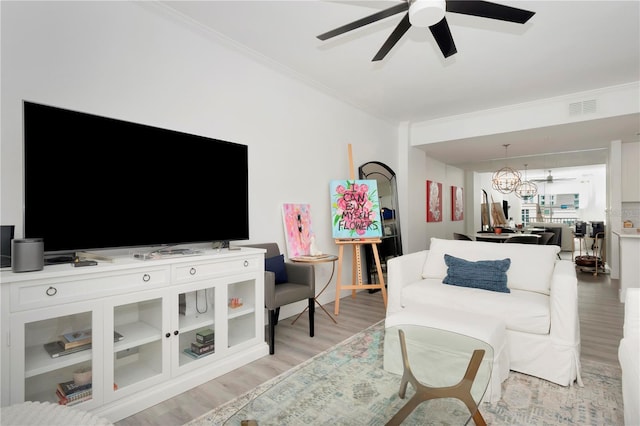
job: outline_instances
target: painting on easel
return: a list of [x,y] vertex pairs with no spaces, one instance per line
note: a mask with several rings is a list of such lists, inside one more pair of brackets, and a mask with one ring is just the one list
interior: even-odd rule
[[283,221],[285,230],[287,249],[289,258],[293,258],[310,254],[310,248],[314,235],[311,222],[310,204],[305,204],[285,203],[283,206]]
[[380,208],[376,180],[333,180],[330,184],[333,237],[337,239],[348,239],[377,238],[382,237],[382,229],[380,217]]

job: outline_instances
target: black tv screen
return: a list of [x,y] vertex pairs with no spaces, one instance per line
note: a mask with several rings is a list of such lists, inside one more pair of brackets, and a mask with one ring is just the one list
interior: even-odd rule
[[245,145],[43,105],[24,101],[24,230],[26,238],[44,238],[45,252],[67,252],[95,249],[186,244],[198,242],[241,240],[249,238],[248,211],[248,149]]

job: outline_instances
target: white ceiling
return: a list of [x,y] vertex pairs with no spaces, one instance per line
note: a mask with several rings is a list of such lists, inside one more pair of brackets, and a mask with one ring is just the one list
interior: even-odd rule
[[[525,25],[451,13],[446,15],[458,52],[445,60],[428,30],[412,27],[381,62],[370,61],[402,17],[402,13],[323,42],[315,36],[394,5],[402,1],[316,1],[312,0],[280,1],[265,0],[237,1],[167,1],[162,3],[203,28],[211,30],[259,60],[286,72],[376,116],[395,122],[415,122],[571,94],[640,80],[640,1],[526,1],[510,0],[496,2],[537,12]],[[611,140],[637,141],[640,128],[640,115],[633,115],[524,132],[425,145],[421,147],[432,157],[452,165],[479,171],[493,169],[503,155],[496,155],[496,148],[515,139],[529,141],[530,152],[522,151],[510,166],[545,169],[606,162],[606,150]]]

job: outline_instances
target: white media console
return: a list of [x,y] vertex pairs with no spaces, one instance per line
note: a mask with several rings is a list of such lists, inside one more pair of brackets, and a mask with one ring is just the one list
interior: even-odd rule
[[[99,262],[97,266],[75,267],[69,264],[46,266],[42,271],[19,273],[1,271],[1,327],[2,333],[1,406],[30,401],[45,401],[57,403],[56,388],[58,383],[73,380],[74,372],[90,370],[92,377],[92,398],[74,405],[115,422],[268,354],[264,336],[264,250],[243,248],[239,250],[204,250],[197,256],[180,256],[150,260],[139,260],[130,255],[115,256],[112,262]],[[90,348],[69,354],[52,357],[45,349],[45,344],[60,340],[63,334],[91,329],[92,339]],[[214,350],[199,357],[187,353],[196,339],[196,332],[208,328],[215,332]],[[114,331],[123,336],[114,342]]]

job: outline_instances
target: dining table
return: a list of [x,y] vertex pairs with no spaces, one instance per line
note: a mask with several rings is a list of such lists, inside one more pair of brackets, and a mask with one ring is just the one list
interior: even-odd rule
[[503,232],[499,233],[477,232],[475,236],[476,241],[482,241],[497,242],[501,243],[512,237],[522,235],[534,235],[538,238],[540,238],[539,234],[524,232],[525,233],[515,232],[511,232],[507,233]]

